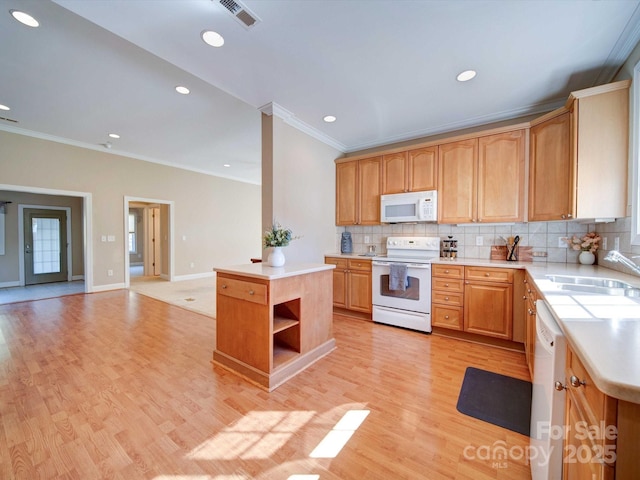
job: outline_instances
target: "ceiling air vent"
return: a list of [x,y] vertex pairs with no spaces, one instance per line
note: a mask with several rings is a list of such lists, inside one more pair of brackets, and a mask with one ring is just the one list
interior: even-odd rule
[[228,11],[234,16],[234,18],[246,28],[250,28],[254,26],[261,21],[260,19],[243,4],[234,0],[219,0],[219,3]]

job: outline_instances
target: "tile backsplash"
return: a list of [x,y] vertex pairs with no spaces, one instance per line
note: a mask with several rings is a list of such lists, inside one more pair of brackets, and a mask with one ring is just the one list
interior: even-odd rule
[[[388,224],[377,226],[336,227],[336,252],[340,252],[341,233],[347,231],[352,233],[353,253],[358,254],[367,252],[369,245],[374,245],[377,252],[384,254],[386,250],[386,239],[390,236],[435,236],[445,240],[451,234],[458,242],[458,257],[463,258],[490,258],[491,245],[505,245],[505,238],[519,236],[521,246],[532,246],[534,254],[542,254],[547,256],[534,256],[533,262],[547,262],[576,263],[579,252],[561,245],[559,239],[564,237],[581,236],[594,230],[607,240],[607,250],[602,249],[598,252],[599,261],[610,250],[614,248],[615,238],[619,239],[621,253],[633,251],[630,244],[631,218],[625,217],[610,223],[584,223],[572,221],[519,223],[507,225],[474,225],[462,226],[443,224],[422,223],[412,224]],[[618,269],[616,265],[607,263],[608,267]]]

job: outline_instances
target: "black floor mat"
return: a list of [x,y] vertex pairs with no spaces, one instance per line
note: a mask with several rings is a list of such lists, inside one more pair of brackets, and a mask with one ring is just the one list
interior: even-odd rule
[[505,428],[529,436],[530,432],[530,422],[532,386],[530,382],[487,371],[471,367],[467,367],[457,405],[457,410],[464,414]]

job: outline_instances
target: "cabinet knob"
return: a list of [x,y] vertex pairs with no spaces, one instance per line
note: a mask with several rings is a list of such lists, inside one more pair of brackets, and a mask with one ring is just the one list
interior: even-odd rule
[[566,217],[565,213],[564,215],[563,213],[561,216],[562,219],[565,219]]
[[449,297],[445,297],[445,301],[449,301]]
[[254,295],[255,292],[253,290],[249,290],[249,295]]
[[449,315],[445,315],[444,319],[445,317],[445,319],[449,319]]
[[444,274],[445,273],[446,274],[450,273],[449,270],[445,270]]
[[578,378],[577,376],[573,375],[570,378],[570,383],[572,386],[577,388],[581,386],[586,386],[586,383]]
[[491,274],[487,272],[486,274],[485,272],[485,277],[489,277],[490,275]]
[[527,296],[525,296],[527,295],[523,296],[523,300],[527,300]]
[[530,308],[528,310],[528,314],[530,315],[534,315],[536,312]]
[[226,289],[227,287],[226,283],[225,285],[224,283],[221,287],[222,289]]
[[560,381],[556,381],[554,385],[556,391],[561,391],[567,388],[563,385]]
[[567,214],[567,218],[573,218],[572,214]]

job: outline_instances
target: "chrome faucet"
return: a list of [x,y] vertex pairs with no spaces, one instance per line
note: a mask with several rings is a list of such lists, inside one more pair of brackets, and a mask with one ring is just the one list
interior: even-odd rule
[[605,260],[613,262],[619,262],[627,267],[632,270],[637,274],[640,275],[640,266],[636,264],[630,259],[626,257],[616,250],[612,250],[604,257],[604,261]]

